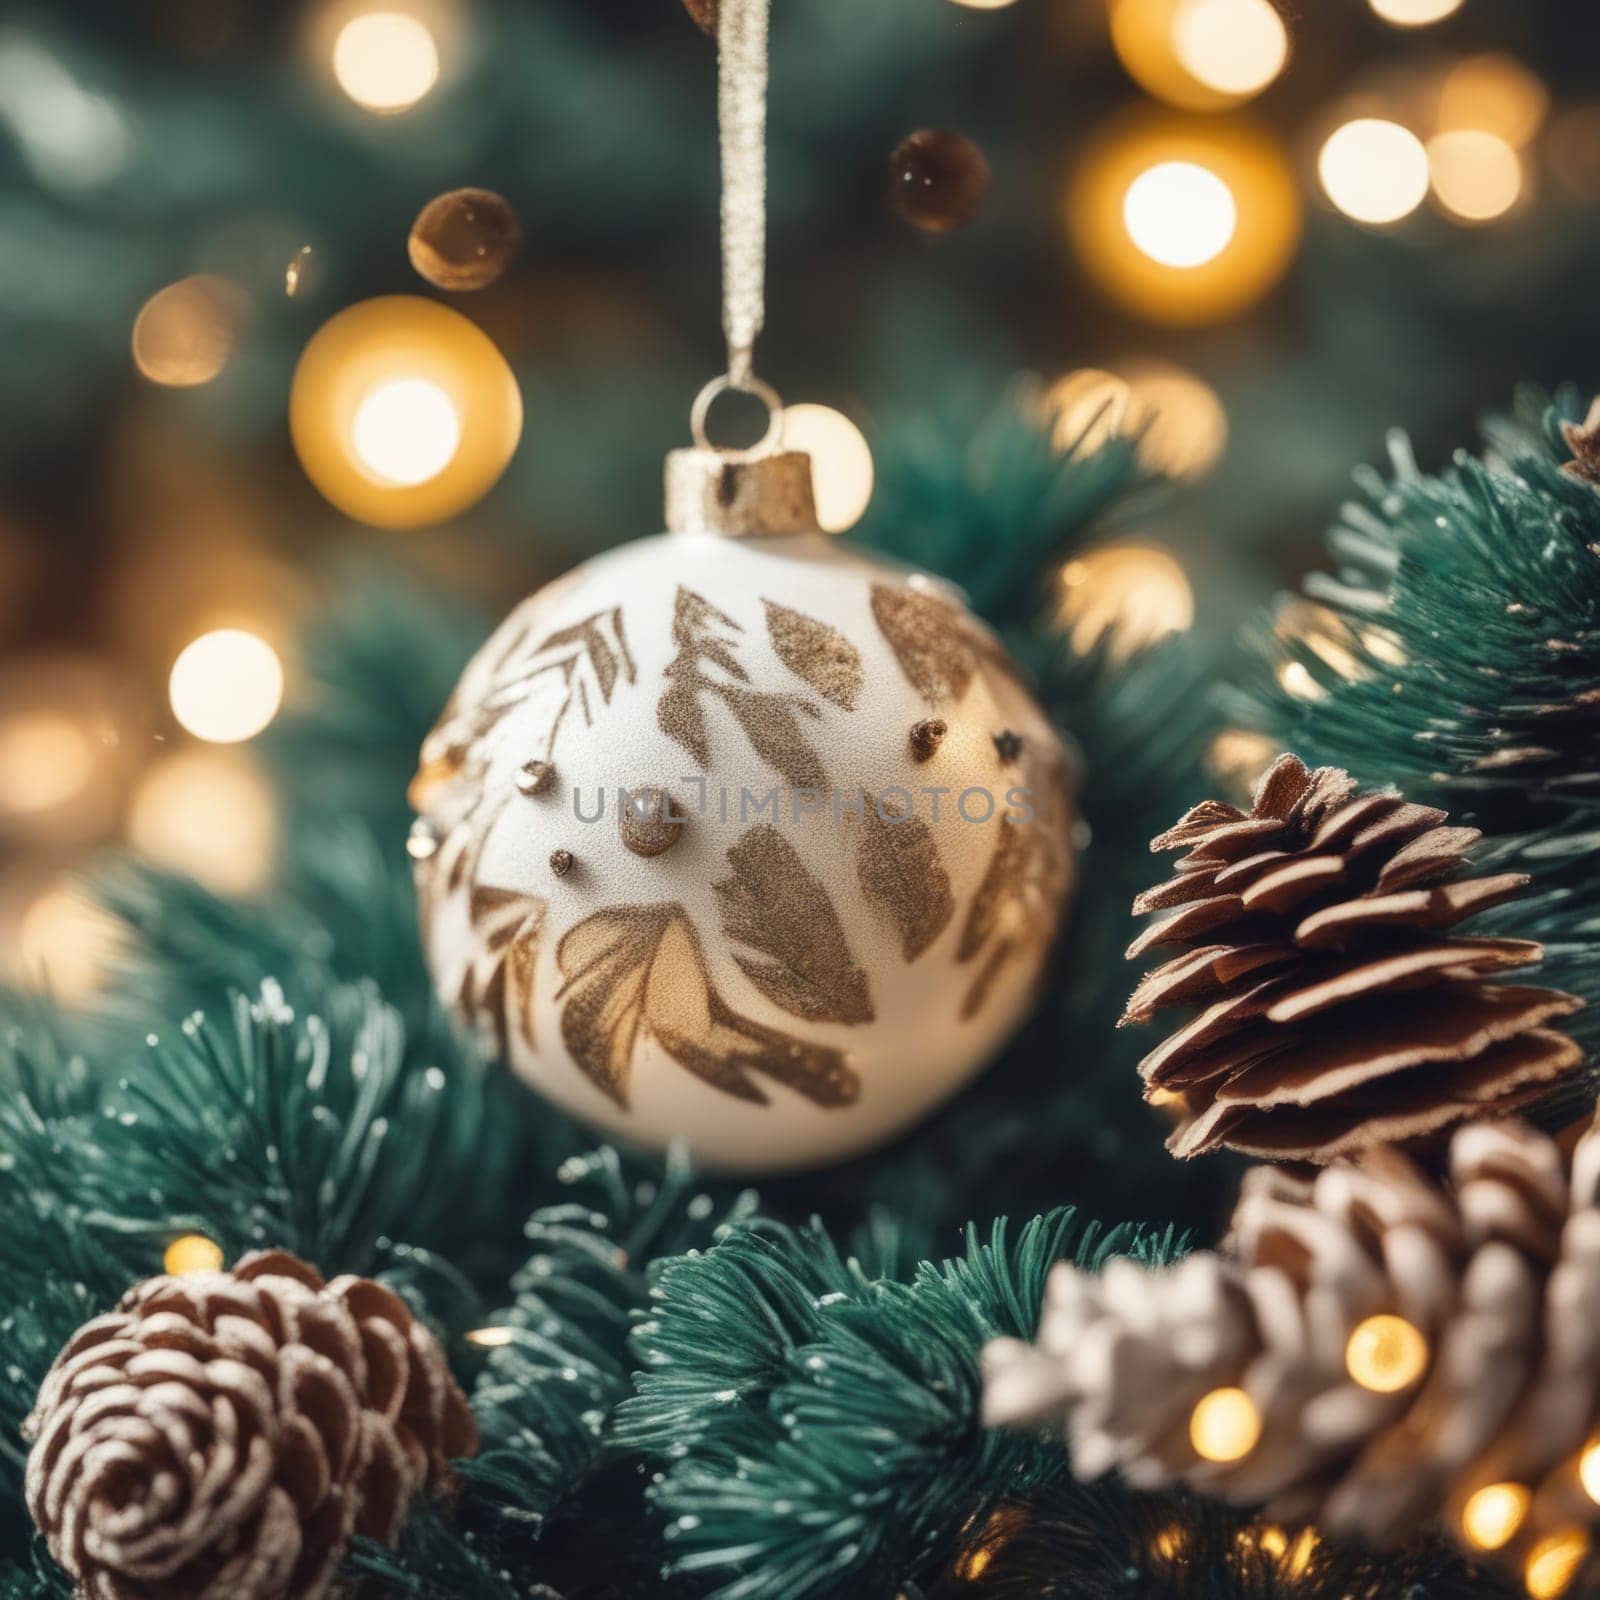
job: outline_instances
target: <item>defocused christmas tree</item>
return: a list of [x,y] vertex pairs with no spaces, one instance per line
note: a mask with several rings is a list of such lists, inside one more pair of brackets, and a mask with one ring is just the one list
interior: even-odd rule
[[[1343,13],[1241,0],[787,0],[773,12],[767,185],[751,191],[767,0],[177,0],[118,11],[69,0],[0,20],[0,963],[0,1598],[384,1595],[482,1600],[1457,1597],[1600,1593],[1600,1358],[1594,1340],[1594,1098],[1600,455],[1587,392],[1555,386],[1600,367],[1600,332],[1582,312],[1600,226],[1600,18],[1459,0],[1348,0]],[[890,806],[717,827],[624,808],[597,834],[544,837],[583,760],[612,789],[727,765],[741,786],[855,790],[989,773],[1055,797],[1037,830],[988,819],[967,850]],[[765,229],[774,307],[761,370],[782,380],[784,456],[699,449],[675,468],[673,539],[578,562],[660,526],[660,469],[714,356],[719,200],[730,388],[750,388]],[[1213,1145],[1332,1164],[1252,1174],[1225,1245],[1209,1253],[1242,1169]],[[1172,1028],[1122,1031],[1129,943],[1174,945],[1127,1009]],[[1392,473],[1362,468],[1320,571],[1317,530],[1390,419]],[[552,578],[528,612],[461,678],[493,615]],[[1449,451],[1524,378],[1477,455]],[[598,714],[632,694],[642,710],[619,745]],[[1149,839],[1188,852],[1154,891]],[[914,1087],[890,1116],[868,1097],[890,1076]],[[715,184],[719,33],[725,191]],[[639,772],[655,740],[681,765]]]

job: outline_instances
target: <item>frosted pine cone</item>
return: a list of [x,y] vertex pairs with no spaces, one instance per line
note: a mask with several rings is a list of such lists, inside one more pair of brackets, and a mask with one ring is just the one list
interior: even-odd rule
[[1464,852],[1481,837],[1475,829],[1446,826],[1446,814],[1386,792],[1363,791],[1337,768],[1308,769],[1287,754],[1262,778],[1249,813],[1218,802],[1201,803],[1151,845],[1153,850],[1186,849],[1173,878],[1139,897],[1134,911],[1163,913],[1129,948],[1130,957],[1173,945],[1182,951],[1146,975],[1129,1002],[1122,1022],[1142,1022],[1178,1004],[1196,1013],[1141,1062],[1147,1097],[1177,1100],[1184,1115],[1168,1146],[1185,1158],[1224,1145],[1262,1158],[1324,1162],[1363,1148],[1430,1135],[1470,1116],[1505,1115],[1540,1099],[1582,1066],[1581,1050],[1545,1024],[1580,1008],[1581,1000],[1554,990],[1490,981],[1542,958],[1538,943],[1497,937],[1464,938],[1449,931],[1463,918],[1518,895],[1528,880],[1518,872],[1474,877],[1464,871]]
[[368,1279],[346,1275],[326,1285],[315,1269],[282,1250],[243,1257],[232,1271],[152,1278],[130,1290],[118,1308],[80,1328],[47,1374],[24,1432],[33,1443],[26,1474],[27,1504],[53,1555],[91,1600],[311,1600],[326,1594],[353,1534],[393,1543],[416,1491],[448,1482],[447,1461],[476,1451],[476,1423],[436,1341],[393,1292]]
[[1064,1264],[1053,1270],[1035,1346],[999,1339],[985,1351],[987,1421],[1007,1424],[1065,1419],[1075,1473],[1085,1480],[1114,1469],[1145,1489],[1179,1483],[1239,1505],[1264,1504],[1269,1518],[1392,1547],[1430,1519],[1443,1518],[1462,1547],[1522,1565],[1562,1555],[1577,1567],[1600,1532],[1600,1506],[1581,1488],[1580,1465],[1600,1427],[1600,1127],[1592,1125],[1568,1160],[1556,1141],[1515,1122],[1463,1126],[1452,1136],[1449,1183],[1434,1182],[1401,1153],[1384,1149],[1331,1165],[1307,1183],[1268,1167],[1250,1173],[1225,1247],[1159,1270],[1114,1260],[1098,1276]]

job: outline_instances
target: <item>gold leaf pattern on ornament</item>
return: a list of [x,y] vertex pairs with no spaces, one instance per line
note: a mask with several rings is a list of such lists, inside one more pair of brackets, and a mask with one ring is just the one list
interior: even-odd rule
[[827,1109],[849,1105],[859,1097],[860,1081],[840,1050],[803,1040],[738,1014],[714,988],[695,928],[682,904],[618,905],[590,916],[563,935],[556,952],[564,982],[560,992],[562,1037],[580,1071],[619,1107],[628,1107],[634,1054],[641,1037],[651,1038],[680,1066],[709,1085],[739,1099],[766,1105],[767,1095],[750,1074],[761,1074]]
[[880,813],[879,805],[870,799],[864,808],[864,825],[856,856],[858,881],[867,900],[894,927],[905,962],[913,962],[940,936],[956,910],[947,872],[940,859],[935,839],[925,821],[907,813],[890,822]]
[[969,687],[977,665],[963,616],[950,602],[926,590],[875,584],[871,590],[871,610],[880,630],[888,642],[905,677],[925,700],[933,704],[960,701]]
[[512,1032],[519,1034],[530,1048],[536,1047],[534,1005],[537,962],[547,908],[546,900],[507,889],[473,887],[468,904],[478,954],[466,970],[458,994],[459,1010],[475,1027],[486,1023],[492,1030],[499,1060],[507,1058]]
[[1068,808],[1064,777],[1059,763],[1051,763],[1045,772],[1043,786],[1030,788],[1034,814],[1030,820],[998,821],[994,849],[967,911],[956,950],[958,964],[984,957],[962,999],[959,1015],[963,1021],[977,1015],[989,998],[996,978],[1013,958],[1038,952],[1054,937],[1060,899],[1066,887],[1067,863],[1062,853]]
[[734,958],[741,969],[769,1000],[784,1010],[808,1020],[857,1024],[875,1019],[867,977],[855,961],[826,888],[809,872],[792,844],[773,826],[759,823],[726,851],[733,876],[712,885],[722,911],[723,931],[731,942],[748,946],[756,954],[734,949]]
[[[667,685],[658,704],[658,723],[667,736],[687,749],[701,767],[710,769],[712,748],[701,695],[717,695],[736,719],[758,755],[797,789],[822,791],[828,785],[824,766],[803,733],[797,712],[816,719],[822,714],[814,704],[798,696],[750,689],[749,675],[736,654],[741,625],[691,590],[677,589],[671,634],[678,651],[665,670]],[[713,676],[708,668],[716,668],[723,676]]]
[[764,600],[769,636],[776,654],[786,667],[832,704],[853,711],[864,683],[864,667],[859,651],[844,634],[827,624],[770,600]]

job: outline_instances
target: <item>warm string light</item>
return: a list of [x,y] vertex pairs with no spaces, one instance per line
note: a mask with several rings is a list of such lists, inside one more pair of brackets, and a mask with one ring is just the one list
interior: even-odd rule
[[163,1260],[164,1270],[169,1277],[221,1271],[224,1263],[224,1253],[217,1243],[202,1235],[192,1234],[179,1237],[170,1243],[166,1249]]
[[1103,447],[1112,437],[1138,435],[1138,459],[1148,469],[1171,479],[1199,478],[1218,461],[1226,445],[1228,429],[1226,414],[1215,391],[1201,379],[1177,366],[1156,362],[1132,362],[1113,370],[1086,368],[1067,373],[1045,390],[1041,409],[1057,449],[1087,455]]
[[1384,1313],[1367,1317],[1350,1333],[1345,1352],[1346,1369],[1353,1381],[1369,1391],[1384,1394],[1395,1393],[1415,1383],[1426,1371],[1430,1356],[1428,1341],[1415,1326],[1400,1316]]
[[847,416],[827,406],[807,403],[785,407],[783,414],[783,447],[811,456],[813,487],[819,524],[827,533],[842,533],[855,525],[865,513],[873,493],[875,474],[872,452],[863,433]]
[[1600,1505],[1600,1439],[1590,1441],[1580,1456],[1578,1467],[1579,1480],[1588,1498]]
[[1536,75],[1517,59],[1502,53],[1487,53],[1467,57],[1450,67],[1439,87],[1435,122],[1439,130],[1472,129],[1495,134],[1517,149],[1525,146],[1539,131],[1549,111],[1550,94]]
[[1121,661],[1169,634],[1187,629],[1194,619],[1193,593],[1181,564],[1168,552],[1156,545],[1131,543],[1100,546],[1072,560],[1062,569],[1059,619],[1075,651],[1085,655],[1103,643],[1113,661]]
[[1080,258],[1105,293],[1148,319],[1181,326],[1218,321],[1245,309],[1276,283],[1292,259],[1299,233],[1299,197],[1290,168],[1273,140],[1256,126],[1237,117],[1187,117],[1138,109],[1111,122],[1086,150],[1068,191],[1065,216]]
[[483,1348],[497,1348],[507,1346],[514,1342],[516,1330],[507,1326],[487,1326],[466,1332],[464,1338],[468,1342]]
[[1463,1534],[1471,1545],[1485,1551],[1496,1551],[1508,1544],[1521,1528],[1531,1504],[1531,1493],[1525,1486],[1512,1482],[1501,1482],[1484,1486],[1468,1497],[1459,1515]]
[[279,833],[273,790],[253,760],[239,750],[210,747],[180,750],[158,760],[141,775],[131,798],[127,827],[129,843],[141,855],[162,868],[188,875],[217,893],[240,896],[259,892],[271,879]]
[[107,964],[122,946],[122,927],[75,884],[60,879],[40,891],[22,910],[14,931],[11,965],[15,979],[26,986],[41,988],[68,1007],[84,1006],[99,993]]
[[58,711],[20,710],[0,718],[0,820],[29,820],[67,808],[81,795],[95,774],[96,748],[86,727]]
[[1238,209],[1232,190],[1213,170],[1192,161],[1161,161],[1134,177],[1123,198],[1123,222],[1131,239],[1144,254],[1162,265],[1182,269],[1195,268],[1217,258],[1233,239],[1238,223]]
[[290,403],[291,434],[303,466],[316,487],[339,508],[363,521],[387,527],[412,527],[440,521],[473,505],[501,477],[521,435],[522,403],[515,379],[499,350],[469,319],[439,303],[410,295],[365,301],[334,316],[309,342],[294,375]]
[[439,50],[433,34],[422,19],[405,11],[375,10],[354,15],[337,33],[332,52],[333,72],[341,88],[359,107],[379,113],[392,114],[410,109],[433,88],[440,74]]
[[1463,5],[1463,0],[1369,0],[1372,10],[1381,18],[1396,26],[1410,28],[1431,25],[1452,15]]
[[1329,135],[1318,156],[1318,173],[1326,195],[1341,212],[1357,221],[1373,225],[1393,224],[1412,213],[1427,195],[1430,179],[1427,151],[1414,133],[1397,123],[1371,116],[1348,121]]
[[1591,1546],[1588,1535],[1582,1529],[1572,1528],[1553,1533],[1539,1540],[1528,1553],[1523,1570],[1524,1583],[1531,1600],[1557,1600],[1568,1593],[1589,1555]]
[[260,636],[242,629],[224,627],[201,635],[184,648],[173,665],[169,680],[169,700],[175,718],[190,734],[213,743],[235,743],[253,738],[270,723],[281,705],[284,683],[282,664],[273,648]]
[[1432,187],[1441,204],[1456,218],[1469,222],[1489,222],[1509,212],[1520,197],[1523,182],[1521,162],[1514,148],[1496,133],[1466,128],[1435,134],[1426,147]]
[[1219,1464],[1227,1464],[1241,1460],[1253,1450],[1260,1437],[1261,1423],[1259,1411],[1247,1393],[1238,1387],[1225,1387],[1208,1392],[1192,1409],[1189,1426],[1190,1439],[1195,1452],[1204,1460]]
[[1177,61],[1202,85],[1232,99],[1245,99],[1262,91],[1281,74],[1289,54],[1289,37],[1282,19],[1268,0],[1183,0],[1173,19],[1172,42]]

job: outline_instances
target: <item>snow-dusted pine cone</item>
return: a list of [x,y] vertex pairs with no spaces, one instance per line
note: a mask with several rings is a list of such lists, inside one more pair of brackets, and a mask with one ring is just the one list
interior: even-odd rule
[[1600,1454],[1582,1471],[1600,1420],[1600,1122],[1590,1128],[1568,1159],[1560,1143],[1518,1122],[1465,1125],[1452,1135],[1449,1183],[1436,1182],[1396,1150],[1379,1150],[1329,1166],[1308,1183],[1266,1166],[1250,1173],[1223,1251],[1198,1253],[1167,1269],[1114,1260],[1098,1276],[1064,1264],[1053,1270],[1035,1346],[999,1339],[985,1350],[987,1421],[1020,1425],[1064,1418],[1074,1471],[1085,1480],[1115,1469],[1142,1488],[1179,1483],[1239,1505],[1265,1504],[1268,1517],[1385,1546],[1400,1543],[1423,1522],[1442,1517],[1463,1547],[1513,1562],[1582,1563],[1600,1529],[1600,1508],[1582,1485],[1600,1486]]
[[1518,895],[1528,880],[1517,872],[1474,877],[1464,872],[1464,852],[1480,838],[1476,829],[1446,826],[1446,814],[1385,791],[1362,791],[1338,768],[1308,769],[1286,754],[1263,776],[1248,814],[1221,802],[1203,802],[1152,844],[1153,851],[1184,849],[1174,877],[1139,897],[1134,910],[1162,913],[1129,948],[1130,958],[1164,946],[1180,950],[1145,977],[1128,1003],[1123,1022],[1142,1022],[1173,1005],[1193,1014],[1140,1064],[1147,1097],[1176,1102],[1182,1115],[1169,1147],[1186,1158],[1224,1145],[1266,1159],[1324,1162],[1363,1148],[1430,1135],[1471,1116],[1506,1115],[1542,1098],[1583,1063],[1578,1046],[1544,1024],[1577,1010],[1582,1002],[1557,990],[1491,981],[1541,959],[1542,946],[1520,939],[1457,936],[1449,930],[1463,918]]
[[475,1419],[435,1340],[395,1294],[374,1281],[347,1275],[326,1285],[316,1270],[284,1251],[263,1251],[245,1257],[230,1271],[152,1278],[131,1289],[116,1311],[89,1321],[68,1343],[46,1377],[24,1432],[33,1443],[25,1478],[28,1506],[53,1555],[92,1600],[311,1600],[326,1594],[352,1534],[394,1542],[415,1492],[448,1483],[447,1461],[476,1451]]

